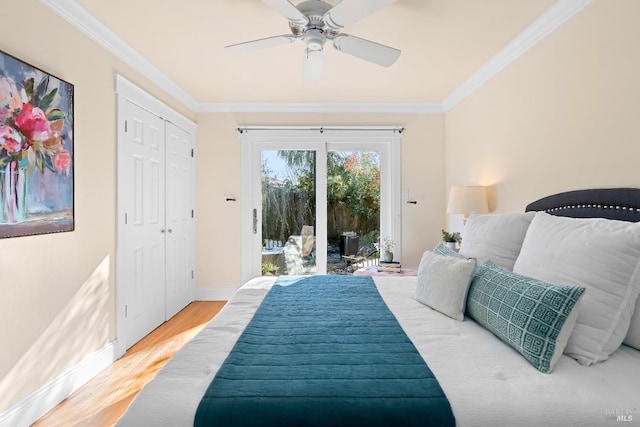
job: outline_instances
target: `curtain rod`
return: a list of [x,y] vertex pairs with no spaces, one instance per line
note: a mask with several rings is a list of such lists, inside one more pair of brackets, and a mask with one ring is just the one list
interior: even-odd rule
[[311,131],[317,131],[322,134],[325,131],[391,131],[400,133],[404,133],[404,127],[400,126],[378,126],[366,127],[348,126],[342,127],[338,126],[322,127],[253,127],[249,126],[247,127],[238,127],[237,130],[240,134],[250,131],[302,131],[306,130]]

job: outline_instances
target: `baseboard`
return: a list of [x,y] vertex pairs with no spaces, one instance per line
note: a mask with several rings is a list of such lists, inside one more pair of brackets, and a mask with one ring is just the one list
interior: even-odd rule
[[0,414],[0,427],[14,427],[29,426],[108,366],[114,362],[115,348],[117,343],[113,341],[61,375],[36,391],[4,412]]
[[239,288],[222,288],[208,289],[196,288],[196,301],[226,301],[230,299],[237,290]]

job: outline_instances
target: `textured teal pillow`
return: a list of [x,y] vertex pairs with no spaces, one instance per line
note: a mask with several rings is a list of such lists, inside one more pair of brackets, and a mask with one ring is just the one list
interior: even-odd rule
[[488,260],[478,267],[469,289],[466,312],[472,318],[523,355],[535,368],[544,373],[550,373],[562,354],[577,317],[576,305],[584,291],[585,287],[573,286],[555,285],[514,273],[497,266]]
[[433,251],[435,253],[439,255],[454,257],[462,259],[471,259],[468,257],[466,257],[460,254],[446,245],[444,242],[439,242],[435,247]]

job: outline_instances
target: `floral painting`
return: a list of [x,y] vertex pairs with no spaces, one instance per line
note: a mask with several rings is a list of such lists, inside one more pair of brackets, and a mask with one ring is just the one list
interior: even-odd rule
[[74,230],[73,153],[73,85],[57,78],[10,55],[0,51],[0,238],[68,231]]

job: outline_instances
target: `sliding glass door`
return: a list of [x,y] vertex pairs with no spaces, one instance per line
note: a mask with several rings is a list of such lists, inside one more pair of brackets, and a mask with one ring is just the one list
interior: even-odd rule
[[399,161],[399,151],[393,143],[399,141],[399,136],[388,130],[381,139],[380,131],[342,132],[317,131],[295,128],[282,130],[250,130],[241,138],[243,142],[243,213],[242,222],[251,226],[243,228],[243,280],[260,275],[350,274],[356,269],[373,262],[377,257],[376,244],[381,237],[391,237],[399,244],[400,235],[399,218],[399,170],[394,172],[393,160]]
[[356,269],[375,262],[379,257],[377,246],[380,239],[380,153],[376,151],[326,151],[326,179],[317,179],[316,150],[261,150],[261,188],[262,212],[260,220],[262,228],[261,271],[262,275],[309,275],[318,272],[317,264],[316,231],[318,227],[316,212],[316,184],[324,182],[326,186],[326,230],[327,236],[326,274],[351,274]]
[[252,278],[258,275],[309,275],[326,273],[326,191],[323,185],[326,174],[326,152],[324,144],[312,144],[294,141],[282,142],[252,143],[248,155],[252,158],[250,176],[251,191],[249,195],[251,202],[252,229],[249,237],[250,245],[250,255],[248,259]]
[[261,271],[263,275],[308,275],[317,273],[316,253],[316,150],[261,150],[261,195],[262,205],[261,224],[262,228]]
[[380,167],[381,165],[379,151],[362,150],[346,151],[341,147],[340,151],[330,149],[327,153],[327,261],[327,274],[351,274],[356,269],[375,263],[379,256],[377,248],[380,237]]

